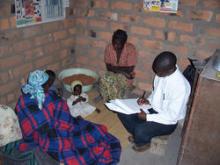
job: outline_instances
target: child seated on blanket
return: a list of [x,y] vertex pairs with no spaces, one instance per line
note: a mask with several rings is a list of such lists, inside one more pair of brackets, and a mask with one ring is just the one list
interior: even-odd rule
[[99,114],[100,110],[93,106],[88,103],[88,95],[86,93],[82,93],[82,82],[80,81],[74,81],[71,83],[72,95],[67,99],[67,103],[70,110],[71,115],[74,117],[79,117],[77,116],[85,117],[91,114],[92,112],[97,111]]

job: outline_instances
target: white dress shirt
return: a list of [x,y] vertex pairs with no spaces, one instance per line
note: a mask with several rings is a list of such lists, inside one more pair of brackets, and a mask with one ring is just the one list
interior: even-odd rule
[[176,124],[178,120],[184,119],[186,112],[188,99],[190,94],[191,88],[188,81],[186,79],[177,67],[176,71],[170,75],[165,77],[159,77],[156,75],[154,79],[154,89],[148,99],[153,109],[159,113],[157,114],[147,114],[147,121],[151,121],[163,124],[168,125]]

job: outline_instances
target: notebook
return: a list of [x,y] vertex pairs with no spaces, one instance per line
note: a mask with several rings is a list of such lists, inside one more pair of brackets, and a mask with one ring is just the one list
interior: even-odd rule
[[137,104],[137,98],[133,98],[135,99],[118,99],[112,100],[109,102],[104,104],[110,109],[110,110],[126,114],[130,114],[139,113],[140,111],[141,108],[145,113],[149,113],[148,109],[152,108],[149,104],[145,104],[140,106],[140,105]]

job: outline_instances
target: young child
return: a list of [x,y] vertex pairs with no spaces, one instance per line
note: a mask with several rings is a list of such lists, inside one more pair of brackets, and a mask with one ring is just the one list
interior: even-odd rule
[[72,95],[67,99],[67,103],[70,110],[72,116],[75,117],[82,116],[80,117],[85,117],[87,116],[96,110],[99,114],[100,110],[96,109],[96,107],[94,107],[88,103],[88,95],[86,93],[82,93],[82,82],[76,80],[71,83]]

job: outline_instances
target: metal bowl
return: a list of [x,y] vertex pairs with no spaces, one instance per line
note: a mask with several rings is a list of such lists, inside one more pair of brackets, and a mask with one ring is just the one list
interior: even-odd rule
[[[73,75],[82,74],[95,78],[96,81],[95,82],[97,81],[99,77],[97,73],[91,70],[83,68],[68,68],[70,69],[66,69],[60,72],[58,76],[59,80],[61,80],[63,83],[64,87],[67,91],[71,92],[71,86],[69,84],[65,84],[63,81],[64,78],[68,77]],[[84,85],[82,86],[82,90],[83,92],[87,92],[91,90],[93,86],[93,84],[89,85]]]

